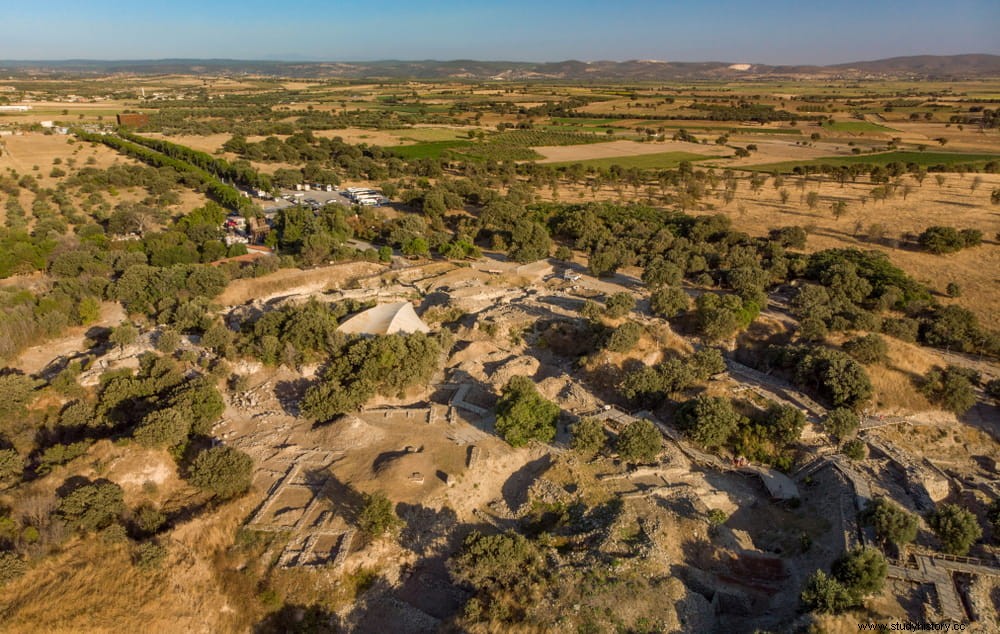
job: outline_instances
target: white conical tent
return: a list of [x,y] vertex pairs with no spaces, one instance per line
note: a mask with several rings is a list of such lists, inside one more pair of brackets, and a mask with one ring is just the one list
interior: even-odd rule
[[351,334],[382,335],[400,333],[429,332],[430,328],[418,317],[409,301],[379,305],[358,314],[341,324],[337,329],[341,332]]

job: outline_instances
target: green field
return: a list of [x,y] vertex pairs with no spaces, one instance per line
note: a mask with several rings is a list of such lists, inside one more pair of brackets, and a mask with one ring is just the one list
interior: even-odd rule
[[467,133],[463,131],[449,128],[428,127],[430,128],[410,128],[392,131],[389,132],[403,140],[410,140],[418,142],[428,142],[451,141],[463,139],[467,137]]
[[618,123],[622,121],[618,119],[600,118],[586,118],[564,117],[552,117],[551,119],[552,123],[579,125],[584,126],[599,126]]
[[796,128],[766,128],[741,127],[728,129],[731,134],[768,134],[791,135],[796,135],[801,136],[802,132]]
[[605,168],[617,165],[623,168],[656,169],[674,168],[683,161],[696,161],[709,158],[720,158],[685,152],[665,152],[660,153],[586,160],[554,163],[549,164],[555,166],[565,166],[579,163],[586,167]]
[[861,133],[871,132],[872,133],[891,133],[898,132],[898,130],[865,121],[836,121],[822,124],[824,129],[838,132]]
[[992,154],[973,154],[930,152],[910,152],[898,151],[875,154],[829,157],[802,161],[789,161],[750,166],[743,168],[751,171],[778,172],[789,173],[797,166],[809,166],[828,165],[836,167],[848,165],[861,164],[884,165],[895,162],[901,163],[905,165],[911,163],[926,167],[939,165],[948,166],[959,164],[966,164],[980,168],[992,161],[1000,161],[1000,155]]
[[453,140],[448,141],[434,141],[390,148],[392,152],[404,159],[439,158],[446,152],[468,147],[472,145],[470,141]]

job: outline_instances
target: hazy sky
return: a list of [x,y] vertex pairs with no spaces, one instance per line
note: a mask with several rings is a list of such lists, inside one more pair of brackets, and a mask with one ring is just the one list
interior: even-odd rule
[[823,0],[771,1],[726,0],[685,2],[670,0],[509,0],[505,2],[478,2],[474,0],[158,0],[46,0],[36,1],[0,0],[0,59],[143,59],[176,58],[286,59],[296,60],[461,59],[533,61],[657,59],[667,61],[712,61],[825,64],[919,54],[1000,53],[1000,0],[906,1]]

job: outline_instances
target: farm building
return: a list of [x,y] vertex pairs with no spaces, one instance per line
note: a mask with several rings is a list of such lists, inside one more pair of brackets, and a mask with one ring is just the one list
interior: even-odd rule
[[338,327],[338,331],[350,334],[381,335],[400,333],[429,332],[430,328],[418,317],[409,301],[389,304],[382,304],[362,312],[347,320]]
[[146,125],[149,121],[148,115],[136,113],[123,113],[117,115],[117,122],[119,126],[137,128]]

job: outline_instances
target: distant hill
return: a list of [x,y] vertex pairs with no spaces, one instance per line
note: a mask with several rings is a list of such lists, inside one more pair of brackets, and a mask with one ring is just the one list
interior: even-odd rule
[[43,61],[0,61],[0,74],[19,75],[195,74],[202,75],[241,74],[303,78],[477,80],[654,81],[749,78],[754,79],[783,78],[881,78],[964,79],[1000,76],[1000,55],[969,54],[946,56],[912,56],[825,66],[767,65],[725,62],[672,62],[645,60],[583,62],[575,60],[543,63],[463,60],[441,61],[429,60],[411,61],[389,60],[366,62],[295,62],[206,59],[176,59],[109,61],[87,60]]

